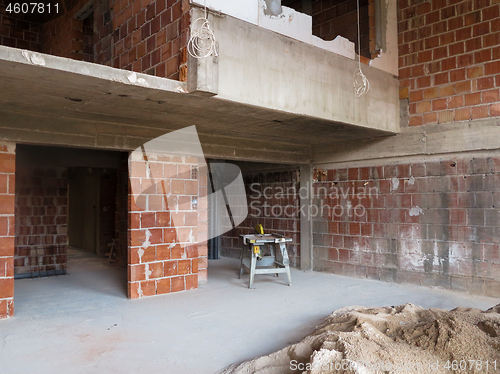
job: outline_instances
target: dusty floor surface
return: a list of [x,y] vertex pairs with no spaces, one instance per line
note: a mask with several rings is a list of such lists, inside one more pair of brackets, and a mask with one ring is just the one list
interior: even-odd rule
[[311,333],[333,311],[348,305],[359,305],[374,307],[411,303],[425,307],[450,309],[460,306],[487,309],[499,303],[497,299],[474,297],[445,291],[398,285],[313,272],[292,271],[293,287],[287,287],[284,277],[256,276],[255,289],[247,289],[248,278],[237,279],[239,264],[237,260],[225,259],[209,262],[209,283],[197,290],[139,300],[126,300],[126,271],[110,267],[101,260],[92,257],[74,256],[69,259],[69,275],[47,278],[15,280],[15,318],[0,321],[0,374],[31,373],[116,373],[211,374],[233,363],[239,363],[274,352],[299,341]]

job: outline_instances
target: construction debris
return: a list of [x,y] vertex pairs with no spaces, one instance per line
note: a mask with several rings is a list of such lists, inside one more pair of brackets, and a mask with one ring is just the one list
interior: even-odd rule
[[424,309],[409,303],[401,306],[376,308],[354,307],[346,307],[333,312],[315,332],[301,341],[269,355],[227,368],[222,374],[285,374],[292,373],[315,374],[339,373],[348,374],[411,373],[482,373],[498,373],[500,369],[500,304],[485,311],[477,309],[460,307],[449,311],[441,309]]

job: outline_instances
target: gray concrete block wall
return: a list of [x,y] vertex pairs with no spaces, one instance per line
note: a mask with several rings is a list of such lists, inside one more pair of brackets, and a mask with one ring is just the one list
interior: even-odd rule
[[[500,296],[500,157],[486,156],[472,157],[461,157],[437,158],[411,163],[406,159],[397,164],[361,167],[327,170],[326,179],[315,183],[316,191],[324,192],[315,198],[316,202],[333,208],[324,210],[316,217],[313,225],[314,269],[351,276],[371,278],[387,281],[437,287],[496,297]],[[358,215],[338,214],[339,210],[349,206],[363,213]],[[364,197],[359,192],[360,188],[373,188],[373,193]]]

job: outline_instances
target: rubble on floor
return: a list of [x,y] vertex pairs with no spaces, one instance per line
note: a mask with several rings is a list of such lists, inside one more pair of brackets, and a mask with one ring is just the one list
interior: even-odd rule
[[408,373],[498,373],[500,369],[500,304],[485,311],[477,309],[461,307],[449,311],[441,309],[426,309],[410,304],[397,306],[376,308],[356,307],[346,307],[333,312],[315,332],[299,342],[274,353],[225,369],[221,374],[284,374],[293,373],[316,374],[338,373],[349,374]]

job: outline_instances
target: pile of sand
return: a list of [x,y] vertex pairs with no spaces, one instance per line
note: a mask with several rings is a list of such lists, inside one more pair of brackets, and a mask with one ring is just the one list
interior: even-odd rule
[[500,373],[500,304],[486,311],[461,307],[450,311],[439,309],[424,309],[411,304],[396,307],[368,308],[351,307],[338,310],[331,314],[327,319],[314,333],[298,343],[271,354],[225,369],[222,374],[275,374],[298,373],[316,374],[337,373],[351,374],[408,373]]

